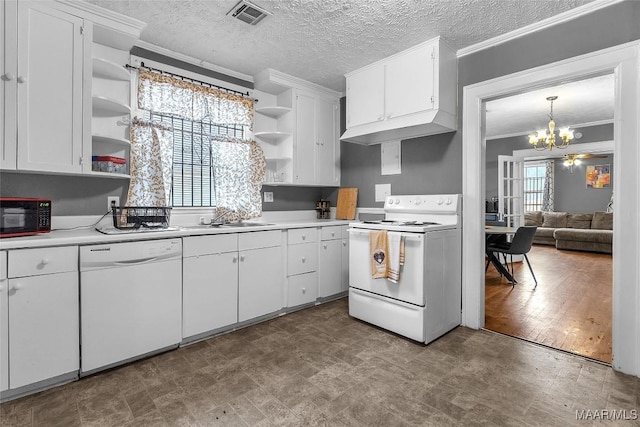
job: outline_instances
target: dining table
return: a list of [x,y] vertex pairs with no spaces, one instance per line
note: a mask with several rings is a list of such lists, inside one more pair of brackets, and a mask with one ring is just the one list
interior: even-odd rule
[[[517,231],[517,227],[487,225],[486,225],[485,226],[485,231],[486,241],[485,248],[487,248],[489,244],[494,242],[502,236],[514,235]],[[485,252],[488,262],[495,266],[497,271],[513,284],[517,283],[516,279],[511,273],[500,261],[493,251],[486,250]]]

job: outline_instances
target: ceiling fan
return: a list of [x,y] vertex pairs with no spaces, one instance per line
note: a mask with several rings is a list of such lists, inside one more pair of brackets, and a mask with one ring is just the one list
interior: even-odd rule
[[598,158],[606,158],[608,155],[585,154],[566,154],[562,156],[563,161],[564,159],[563,166],[569,167],[571,174],[574,165],[578,166],[582,163],[581,159]]

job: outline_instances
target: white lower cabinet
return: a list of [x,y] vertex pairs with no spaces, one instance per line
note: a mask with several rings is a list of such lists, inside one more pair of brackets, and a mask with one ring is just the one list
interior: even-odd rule
[[8,389],[15,389],[66,374],[77,372],[79,368],[79,303],[78,246],[52,248],[15,250],[8,252],[8,291],[5,295],[3,283],[2,303],[8,311],[8,362],[9,366]]
[[243,233],[239,234],[238,246],[239,250],[238,308],[238,321],[244,321],[278,311],[283,308],[282,297],[282,289],[284,276],[282,269],[282,231],[270,231]]
[[287,281],[288,285],[287,302],[287,307],[292,307],[313,302],[318,298],[318,260],[317,237],[318,231],[314,228],[303,228],[301,229],[292,229],[288,230],[287,243]]
[[1,251],[0,254],[0,392],[5,392],[8,388],[8,377],[9,373],[8,356],[8,341],[9,337],[8,324],[8,290],[7,267],[7,255],[5,251]]
[[348,235],[346,226],[330,226],[322,228],[322,238],[320,246],[319,267],[319,297],[329,297],[340,293],[348,289]]
[[236,323],[238,319],[238,243],[237,234],[187,237],[183,239],[183,249],[184,253],[183,266],[183,338],[189,337],[224,327]]

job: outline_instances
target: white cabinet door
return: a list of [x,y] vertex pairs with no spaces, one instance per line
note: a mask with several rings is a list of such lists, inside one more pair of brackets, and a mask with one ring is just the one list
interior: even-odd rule
[[0,392],[4,391],[8,389],[8,360],[9,355],[8,350],[8,341],[9,337],[8,322],[9,318],[8,311],[8,290],[7,267],[7,263],[6,252],[0,252]]
[[434,50],[434,44],[426,44],[407,51],[390,59],[386,64],[385,81],[385,120],[408,114],[433,109],[435,60],[433,56]]
[[293,307],[314,302],[318,296],[318,289],[317,284],[318,276],[318,272],[311,272],[309,273],[301,274],[288,277],[288,307]]
[[316,106],[317,114],[318,143],[317,147],[316,164],[317,171],[316,175],[318,183],[324,185],[339,185],[340,179],[340,149],[338,131],[338,103],[319,98],[318,97]]
[[238,319],[238,252],[225,253],[183,258],[183,338],[189,337],[236,323]]
[[60,375],[79,370],[79,315],[78,272],[67,272],[54,274],[9,279],[9,353],[10,367],[9,386],[13,389]]
[[319,288],[319,297],[325,297],[337,294],[342,291],[342,241],[337,239],[335,240],[328,240],[322,241],[320,245]]
[[17,146],[16,131],[17,122],[16,111],[17,69],[17,46],[15,42],[17,31],[17,1],[4,1],[0,7],[0,22],[4,25],[0,32],[0,47],[4,53],[0,55],[0,71],[1,75],[0,98],[0,120],[2,131],[0,143],[0,168],[5,170],[16,169],[16,150]]
[[[18,5],[17,64],[17,108],[18,138],[17,169],[69,173],[82,172],[83,88],[83,52],[82,19],[54,9],[45,2],[19,1]],[[90,159],[84,159],[90,170]]]
[[383,64],[374,64],[348,76],[346,84],[347,110],[347,128],[378,121],[384,120],[384,96],[385,70]]
[[342,264],[341,279],[341,291],[347,291],[349,287],[349,241],[348,237],[341,240],[342,252],[342,256],[341,260]]
[[281,246],[267,248],[239,251],[239,284],[238,307],[238,318],[240,322],[274,312],[282,308],[282,288],[283,284],[282,255]]
[[316,107],[316,97],[299,91],[296,97],[296,130],[294,160],[295,170],[293,179],[294,183],[305,184],[314,184],[316,181],[315,153],[318,142],[317,136]]

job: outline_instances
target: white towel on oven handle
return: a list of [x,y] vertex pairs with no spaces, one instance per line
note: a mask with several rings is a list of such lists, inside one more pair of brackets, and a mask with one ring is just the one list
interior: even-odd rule
[[388,280],[394,283],[398,283],[400,279],[400,269],[404,262],[404,237],[401,233],[395,232],[387,232],[388,254],[389,258],[388,265],[388,271],[387,276]]

